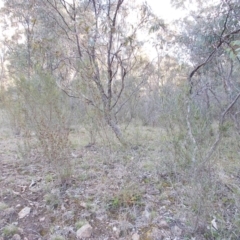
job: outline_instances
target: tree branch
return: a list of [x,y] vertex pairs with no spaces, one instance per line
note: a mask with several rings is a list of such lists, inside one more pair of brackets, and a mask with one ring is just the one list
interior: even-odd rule
[[231,32],[224,36],[225,31],[227,30],[227,23],[229,16],[231,10],[229,10],[227,14],[226,19],[225,18],[223,29],[221,33],[219,38],[219,42],[215,48],[204,61],[194,68],[189,75],[189,79],[190,87],[189,94],[191,95],[192,93],[193,83],[192,79],[194,75],[198,72],[198,70],[207,64],[213,57],[217,51],[227,39],[229,39],[231,36],[236,34],[240,32],[240,29],[235,30]]

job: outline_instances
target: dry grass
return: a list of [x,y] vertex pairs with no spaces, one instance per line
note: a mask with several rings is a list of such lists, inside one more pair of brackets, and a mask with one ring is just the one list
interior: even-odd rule
[[[31,140],[43,139],[47,147],[52,145],[47,141],[52,139],[57,159],[59,150],[67,146],[67,163],[71,169],[64,181],[59,181],[59,169],[65,170],[65,165],[58,161],[52,161],[51,165],[47,164],[44,156],[38,151],[34,151],[34,144],[30,145],[28,158],[19,157],[18,139],[27,140],[27,136],[13,136],[6,123],[5,117],[1,123],[2,129],[1,141],[2,149],[3,174],[0,182],[1,186],[0,202],[10,207],[1,211],[1,217],[6,220],[1,222],[2,229],[15,221],[16,209],[9,215],[8,211],[19,202],[24,206],[30,202],[43,206],[41,210],[36,209],[33,219],[19,221],[19,227],[26,229],[34,229],[42,239],[59,238],[76,239],[67,235],[67,229],[71,228],[73,232],[77,230],[78,223],[90,222],[95,232],[92,239],[104,239],[105,236],[129,239],[134,232],[138,232],[142,239],[157,239],[156,235],[162,234],[163,238],[174,237],[182,239],[236,239],[240,234],[240,215],[238,210],[240,206],[239,172],[240,173],[238,137],[230,131],[224,137],[223,141],[211,161],[205,164],[197,163],[191,163],[185,137],[178,128],[171,129],[143,126],[139,123],[132,123],[126,128],[122,126],[123,131],[129,144],[126,148],[116,141],[112,141],[113,135],[107,127],[98,130],[94,145],[88,145],[91,140],[88,129],[79,125],[69,128],[68,135],[56,139],[51,129],[46,128],[44,137],[40,137],[36,134],[31,136]],[[41,228],[32,225],[43,218]],[[67,145],[59,145],[58,139],[64,141],[68,139]],[[28,187],[33,179],[37,187]],[[161,227],[162,221],[166,221],[167,227]],[[29,236],[31,232],[25,231],[22,235]],[[61,226],[61,231],[56,226]],[[7,235],[5,230],[2,234]]]

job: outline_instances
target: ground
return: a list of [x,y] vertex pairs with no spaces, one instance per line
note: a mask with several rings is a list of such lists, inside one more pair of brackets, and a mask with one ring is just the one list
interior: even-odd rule
[[[149,240],[154,239],[238,239],[240,233],[236,230],[240,221],[238,210],[240,193],[240,170],[236,168],[230,172],[230,163],[228,171],[220,167],[204,169],[196,174],[190,171],[181,171],[173,165],[170,158],[162,144],[162,130],[158,128],[142,127],[134,130],[134,145],[122,146],[120,144],[110,145],[105,142],[88,145],[87,132],[82,128],[74,128],[70,133],[71,145],[67,162],[50,164],[37,149],[37,147],[22,151],[21,144],[24,137],[20,135],[16,135],[8,128],[1,128],[0,145],[0,159],[1,165],[0,188],[0,239],[48,240],[67,239],[77,239],[77,230],[89,223],[92,227],[90,239],[102,240],[113,239],[132,239]],[[20,216],[21,210],[27,207],[31,209],[26,215]],[[66,174],[59,174],[64,167],[69,169]]]

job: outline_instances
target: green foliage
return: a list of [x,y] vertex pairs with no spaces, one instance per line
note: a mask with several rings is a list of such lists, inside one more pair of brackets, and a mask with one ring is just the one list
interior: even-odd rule
[[[107,8],[104,1],[97,1],[101,10],[97,16],[91,1],[85,6],[85,1],[80,1],[69,11],[62,5],[64,1],[56,1],[55,5],[49,5],[51,1],[37,0],[29,3],[39,4],[37,8],[22,3],[16,4],[16,0],[8,0],[4,12],[9,18],[9,24],[21,24],[13,39],[5,42],[11,50],[6,53],[9,73],[8,80],[14,79],[14,83],[8,88],[7,94],[1,92],[0,101],[4,102],[14,133],[19,136],[19,149],[24,159],[34,150],[58,172],[62,183],[72,176],[71,155],[71,147],[76,151],[88,143],[95,144],[94,154],[114,143],[113,136],[109,134],[109,129],[113,130],[120,141],[122,140],[119,125],[125,124],[131,151],[118,157],[111,157],[115,163],[119,158],[126,164],[137,159],[140,172],[150,172],[151,176],[143,179],[141,184],[148,186],[154,179],[158,179],[159,199],[174,204],[175,200],[166,189],[173,188],[179,184],[182,188],[178,197],[179,202],[189,216],[189,229],[194,235],[203,224],[205,228],[202,235],[208,238],[230,239],[231,233],[226,227],[231,221],[233,231],[239,235],[239,215],[231,210],[238,205],[239,191],[230,185],[231,192],[224,188],[220,191],[217,187],[220,181],[214,172],[221,168],[237,175],[238,167],[235,161],[239,158],[239,102],[234,103],[225,116],[223,124],[218,128],[222,115],[239,91],[239,59],[240,54],[239,27],[240,6],[238,1],[209,2],[200,0],[194,1],[198,7],[176,25],[173,31],[152,13],[146,3],[139,9],[139,25],[127,22],[134,7],[125,0],[123,7],[110,1]],[[118,191],[111,194],[107,201],[108,209],[115,213],[120,210],[142,205],[143,194],[137,184],[128,183]],[[139,31],[151,34],[151,39],[155,37],[155,45],[158,56],[151,62],[143,50],[144,43],[138,39]],[[76,154],[76,163],[82,162],[81,169],[85,171],[75,179],[87,181],[91,176],[91,172],[98,168],[96,159],[95,166],[90,165],[91,159],[85,162]],[[77,129],[72,146],[69,139],[73,123],[78,129],[83,128],[90,134],[90,139],[86,138],[79,145],[79,134],[83,133]],[[59,206],[59,195],[50,193],[44,196],[45,203],[52,209]],[[222,216],[217,217],[222,226],[219,231],[210,231],[212,218],[216,212],[221,212]],[[193,1],[187,0],[172,0],[174,7],[184,8]],[[54,183],[53,175],[45,175],[45,182]],[[24,29],[26,42],[17,42]],[[195,71],[190,84],[188,75],[191,70]],[[212,148],[214,153],[206,162],[206,157]],[[214,145],[219,136],[222,144]],[[84,222],[77,222],[75,226],[79,228]],[[5,236],[11,235],[10,230],[5,230]],[[221,199],[222,206],[218,205],[217,199]],[[109,160],[104,154],[104,162]],[[116,23],[113,23],[116,10]],[[91,151],[84,150],[87,156]],[[112,154],[117,154],[112,147]],[[97,159],[102,163],[102,156]],[[62,18],[57,10],[63,13]],[[126,143],[124,149],[129,149]],[[192,87],[191,95],[188,91]],[[68,96],[60,88],[64,89]]]
[[19,232],[18,228],[14,225],[9,225],[3,228],[3,235],[6,237],[10,237]]
[[127,187],[127,188],[121,190],[110,199],[108,201],[108,209],[113,212],[117,211],[120,208],[127,208],[133,206],[140,206],[142,205],[141,198],[142,198],[141,195],[142,195],[140,191],[139,191],[135,188],[131,187]]
[[234,61],[235,60],[240,57],[240,40],[234,40],[236,41],[232,41],[230,45],[230,47],[226,48],[226,51],[230,58],[230,59]]
[[2,211],[8,208],[8,205],[6,203],[2,202],[0,202],[0,211]]
[[45,181],[48,183],[53,181],[54,178],[52,174],[47,174],[45,177]]
[[79,229],[87,223],[87,221],[85,221],[87,220],[81,221],[80,220],[75,223],[75,228],[78,230]]
[[23,77],[17,79],[14,86],[8,92],[7,109],[9,118],[11,121],[13,126],[23,138],[23,145],[18,147],[22,152],[28,154],[32,148],[37,148],[46,159],[46,160],[52,164],[59,174],[60,178],[64,179],[69,177],[71,173],[71,167],[68,160],[69,156],[69,127],[71,123],[71,110],[69,100],[57,86],[55,80],[47,74],[37,73],[30,79]]
[[51,208],[56,209],[59,205],[60,201],[59,196],[55,195],[57,194],[50,193],[48,195],[47,193],[44,197],[44,199],[46,203],[47,206],[48,204]]

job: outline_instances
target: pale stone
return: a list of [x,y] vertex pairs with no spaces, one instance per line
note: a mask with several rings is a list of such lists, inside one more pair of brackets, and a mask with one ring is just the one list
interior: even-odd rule
[[132,236],[132,240],[140,240],[140,237],[138,233],[134,233]]
[[83,202],[81,202],[80,205],[82,208],[87,208],[87,203]]
[[162,239],[162,231],[159,229],[155,227],[153,227],[152,230],[150,230],[147,234],[147,238],[152,239]]
[[162,229],[166,229],[170,227],[169,226],[168,224],[165,220],[161,220],[159,224],[158,223],[158,227]]
[[91,237],[93,229],[91,225],[89,224],[85,224],[85,225],[81,227],[81,228],[77,230],[77,237],[78,239],[89,238]]
[[31,210],[31,208],[27,207],[23,208],[18,214],[18,215],[20,219],[23,218],[29,214]]
[[21,240],[21,238],[19,234],[14,234],[12,238],[12,240]]
[[182,229],[177,226],[174,226],[172,229],[173,234],[178,237],[180,237],[182,234]]

